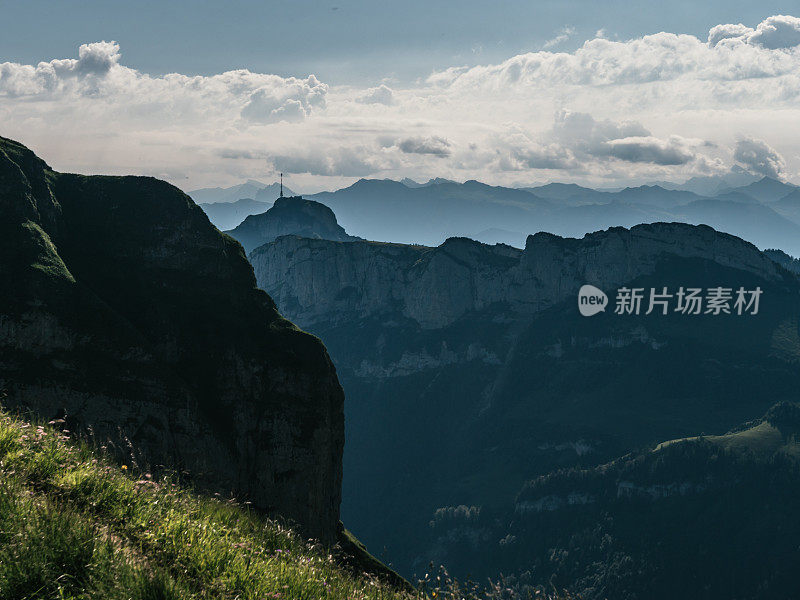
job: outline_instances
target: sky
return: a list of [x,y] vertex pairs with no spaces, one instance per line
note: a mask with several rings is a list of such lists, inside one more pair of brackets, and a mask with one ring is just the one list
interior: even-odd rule
[[477,179],[491,184],[526,185],[560,180],[609,187],[723,174],[736,167],[800,184],[800,19],[790,2],[601,2],[580,0],[472,2],[419,1],[243,2],[0,1],[0,135],[26,143],[58,171],[154,175],[185,189],[231,185],[250,178],[271,182],[281,170],[291,188],[307,192],[338,188],[362,177]]

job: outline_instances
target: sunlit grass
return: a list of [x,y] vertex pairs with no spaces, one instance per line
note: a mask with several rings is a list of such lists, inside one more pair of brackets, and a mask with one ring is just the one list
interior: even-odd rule
[[83,443],[76,443],[52,427],[32,425],[0,412],[0,599],[36,598],[173,599],[183,598],[268,599],[339,599],[358,600],[478,597],[449,579],[430,579],[425,587],[413,592],[400,590],[368,574],[357,574],[342,566],[331,552],[238,503],[196,494],[167,477],[158,478],[109,461]]

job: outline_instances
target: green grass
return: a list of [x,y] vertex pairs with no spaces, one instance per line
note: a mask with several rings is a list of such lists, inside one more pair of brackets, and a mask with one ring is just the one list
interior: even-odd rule
[[372,575],[352,571],[331,552],[241,504],[194,493],[167,477],[158,479],[122,465],[116,465],[85,444],[74,441],[50,426],[36,426],[0,412],[0,600],[49,599],[159,600],[200,598],[249,599],[303,599],[394,600],[495,597],[498,591],[472,591],[438,574],[430,574],[423,586],[415,590],[400,590]]

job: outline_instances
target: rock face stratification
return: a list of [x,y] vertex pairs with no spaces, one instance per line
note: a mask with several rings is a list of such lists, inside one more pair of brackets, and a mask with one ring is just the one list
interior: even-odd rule
[[227,232],[241,243],[248,254],[257,247],[270,242],[283,235],[297,235],[302,237],[340,241],[351,241],[360,239],[349,235],[345,231],[338,223],[332,210],[323,204],[297,196],[278,198],[271,209],[262,214],[251,215],[235,228]]
[[323,344],[282,318],[268,294],[256,288],[254,275],[239,244],[217,231],[189,197],[165,182],[143,177],[91,177],[56,173],[22,145],[0,137],[0,276],[5,283],[0,299],[0,389],[5,407],[30,411],[46,420],[65,413],[70,427],[88,433],[144,467],[162,465],[188,473],[201,488],[234,494],[269,512],[295,521],[305,533],[330,543],[335,538],[339,517],[343,431],[343,393]]
[[[510,529],[489,524],[517,522],[515,500],[526,481],[568,467],[592,468],[650,444],[707,432],[724,432],[763,413],[776,401],[794,401],[800,381],[800,331],[797,318],[800,280],[745,240],[706,227],[675,223],[657,223],[595,232],[577,240],[541,232],[527,237],[524,250],[452,237],[437,247],[281,237],[249,254],[259,285],[270,293],[282,311],[320,337],[329,348],[348,398],[343,516],[368,546],[385,548],[386,555],[405,576],[421,572],[432,560],[460,576],[497,577],[514,563],[523,571],[550,559],[514,544]],[[647,313],[646,298],[639,314],[615,314],[616,291],[625,285],[675,293],[679,287],[763,289],[758,315],[676,313],[674,299],[667,314]],[[587,319],[578,312],[577,294],[585,283],[606,291],[611,307]],[[533,529],[529,538],[540,539],[543,530]]]
[[260,288],[269,290],[281,309],[306,327],[316,323],[364,317],[396,311],[427,329],[446,327],[467,313],[483,310],[493,305],[505,305],[518,314],[533,314],[575,295],[585,282],[607,290],[652,272],[663,257],[702,259],[775,279],[780,278],[777,266],[751,243],[708,227],[674,223],[657,223],[626,228],[615,228],[587,235],[582,239],[565,238],[542,232],[528,237],[524,251],[503,244],[487,245],[465,238],[451,238],[436,248],[361,241],[345,244],[289,236],[257,249],[250,256]]

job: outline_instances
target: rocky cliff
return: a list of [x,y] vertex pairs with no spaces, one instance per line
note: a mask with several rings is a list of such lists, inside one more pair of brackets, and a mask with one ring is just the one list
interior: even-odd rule
[[137,177],[91,177],[56,173],[22,145],[0,137],[0,277],[4,283],[0,301],[0,387],[3,405],[48,419],[61,415],[73,430],[79,430],[114,448],[122,460],[184,471],[201,487],[252,501],[257,507],[297,522],[304,532],[329,543],[335,538],[339,515],[343,438],[343,393],[323,344],[282,318],[268,294],[256,288],[254,275],[239,244],[219,232],[187,195],[159,180]]
[[496,305],[507,305],[514,313],[531,314],[576,295],[581,285],[587,282],[607,290],[654,271],[657,262],[665,256],[702,259],[779,279],[778,267],[750,243],[707,227],[673,223],[657,223],[591,233],[579,240],[542,233],[529,236],[524,251],[500,244],[490,246],[465,238],[451,238],[436,248],[367,242],[340,244],[288,236],[254,250],[250,258],[260,287],[271,293],[280,307],[303,325],[397,312],[426,328],[441,328],[451,324],[464,315]]
[[[723,432],[766,411],[773,402],[795,400],[800,380],[800,330],[798,326],[800,281],[745,240],[705,227],[672,222],[597,231],[578,240],[540,233],[528,237],[524,250],[452,237],[436,248],[357,241],[346,243],[284,236],[250,253],[259,285],[273,296],[281,310],[321,337],[330,351],[348,397],[343,516],[367,546],[385,548],[385,556],[405,575],[422,572],[431,560],[444,563],[459,576],[497,577],[513,564],[523,571],[540,563],[543,556],[513,545],[516,499],[526,480],[569,467],[592,468],[647,445],[704,432]],[[605,290],[613,304],[617,288],[626,285],[649,289],[720,286],[764,290],[758,315],[650,314],[618,315],[611,309],[587,319],[578,313],[577,292],[587,282]]]
[[263,214],[251,215],[228,233],[240,242],[248,253],[259,246],[273,241],[282,235],[295,235],[303,237],[339,241],[351,241],[360,239],[349,235],[345,231],[338,223],[332,210],[323,204],[297,196],[278,198],[272,207]]

